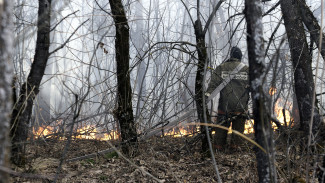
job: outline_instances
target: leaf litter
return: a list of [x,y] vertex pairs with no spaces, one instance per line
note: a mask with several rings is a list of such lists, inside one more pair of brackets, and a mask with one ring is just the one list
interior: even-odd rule
[[[191,182],[217,182],[217,177],[213,167],[211,158],[207,157],[203,158],[200,152],[200,143],[189,143],[190,137],[175,138],[169,137],[153,137],[153,138],[140,142],[138,155],[129,159],[131,161],[136,164],[137,168],[133,166],[123,158],[118,157],[116,153],[109,153],[89,159],[63,163],[62,170],[60,174],[58,182],[65,183],[90,183],[113,182],[117,183],[134,182],[146,183],[157,182],[141,171],[141,169],[146,171],[162,182],[180,182],[184,183]],[[256,161],[253,149],[249,144],[244,144],[241,148],[234,152],[227,150],[224,152],[216,152],[215,155],[218,168],[223,182],[258,182]],[[65,145],[65,141],[55,140],[51,139],[44,143],[31,144],[27,146],[29,164],[25,168],[12,167],[15,171],[54,176],[56,172]],[[103,141],[89,140],[81,140],[79,139],[72,142],[66,157],[68,159],[89,154],[103,150],[110,147],[107,142]],[[12,182],[23,183],[43,183],[45,180],[34,180],[18,177],[12,177]],[[284,156],[279,156],[279,167],[284,167],[286,163]],[[280,177],[279,182],[285,181]]]

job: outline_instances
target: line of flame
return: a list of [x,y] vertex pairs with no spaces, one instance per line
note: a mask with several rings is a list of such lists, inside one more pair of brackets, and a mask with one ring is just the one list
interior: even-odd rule
[[[103,134],[99,134],[97,128],[91,125],[87,125],[76,130],[78,135],[75,137],[78,139],[92,139],[105,141],[108,140],[116,140],[120,137],[118,132],[116,131],[112,131],[108,133]],[[199,126],[195,126],[197,127],[191,129],[187,127],[176,127],[164,133],[164,136],[179,137],[189,136],[193,136],[194,134],[199,132]],[[45,137],[50,135],[56,133],[55,129],[53,127],[49,126],[47,127],[39,127],[37,131],[33,128],[33,134],[36,138],[41,137]],[[285,124],[283,112],[282,113],[283,108],[279,107],[279,102],[277,102],[275,106],[275,110],[276,116],[279,121],[283,126]],[[247,120],[245,124],[245,129],[244,134],[249,134],[254,132],[254,120]],[[292,119],[290,112],[287,110],[285,110],[286,119],[286,123],[289,124]],[[277,129],[277,126],[273,123],[272,125],[274,129]],[[231,126],[228,133],[232,133]]]

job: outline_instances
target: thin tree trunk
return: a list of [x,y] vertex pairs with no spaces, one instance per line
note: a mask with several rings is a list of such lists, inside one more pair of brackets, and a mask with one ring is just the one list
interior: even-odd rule
[[[195,83],[195,99],[197,110],[198,118],[200,122],[205,122],[204,118],[205,116],[209,123],[210,119],[210,115],[208,110],[204,110],[204,108],[207,109],[207,107],[203,97],[205,96],[204,91],[205,67],[208,63],[207,46],[206,48],[205,39],[205,35],[212,20],[216,13],[216,12],[220,7],[224,0],[220,0],[214,7],[203,29],[202,24],[200,20],[200,0],[197,0],[197,19],[194,24],[195,35],[196,37],[196,49],[198,53],[198,60],[196,76]],[[202,149],[201,147],[202,152],[208,152],[209,148],[209,144],[206,130],[205,126],[201,126],[200,128],[202,137]]]
[[34,100],[39,91],[40,84],[44,74],[48,59],[49,55],[50,35],[50,20],[51,0],[39,0],[39,4],[37,29],[37,37],[35,53],[34,58],[29,75],[26,82],[20,87],[20,93],[18,102],[15,106],[12,113],[11,121],[12,129],[11,127],[12,149],[12,162],[18,165],[22,165],[25,163],[24,150],[24,144],[27,139],[28,135],[28,128],[31,116],[33,105]]
[[109,0],[113,17],[115,23],[116,33],[115,46],[117,70],[117,79],[118,89],[117,93],[118,101],[118,108],[116,114],[118,120],[121,128],[121,136],[122,142],[127,142],[122,146],[122,150],[124,154],[131,155],[131,143],[135,143],[132,145],[136,145],[137,141],[137,134],[133,115],[132,102],[132,94],[130,81],[129,60],[129,28],[126,16],[123,5],[121,0]]
[[320,122],[319,114],[317,109],[312,106],[312,100],[314,84],[313,77],[312,69],[311,67],[312,59],[309,53],[308,45],[302,21],[298,13],[298,2],[294,0],[281,0],[281,9],[283,14],[284,22],[289,43],[292,62],[293,62],[295,87],[295,91],[297,98],[299,111],[300,121],[300,128],[307,136],[309,133],[309,127],[313,108],[314,110],[313,134],[318,126]]
[[254,126],[256,142],[262,146],[266,151],[266,153],[258,148],[255,149],[257,161],[257,165],[259,180],[259,182],[263,182],[268,183],[277,181],[276,176],[276,170],[274,162],[274,149],[273,144],[271,123],[270,116],[271,113],[270,108],[270,99],[267,93],[263,87],[265,83],[265,79],[266,70],[265,65],[263,37],[262,14],[262,5],[260,0],[245,0],[245,13],[247,24],[247,43],[248,47],[249,69],[250,86],[253,103]]
[[[12,0],[5,0],[0,3],[0,66],[0,167],[9,167],[9,161],[10,151],[9,149],[10,145],[9,141],[10,117],[10,112],[12,108],[12,101],[11,99],[12,95],[12,91],[11,87],[13,72],[12,56],[13,50],[13,33],[12,35],[13,30],[10,30],[13,28],[12,17]],[[9,177],[7,173],[0,171],[0,183],[4,183],[9,182]]]
[[[197,110],[198,118],[200,122],[204,122],[204,116],[203,107],[205,107],[203,101],[204,92],[203,88],[204,70],[207,58],[207,49],[205,43],[205,36],[203,33],[201,21],[198,19],[195,23],[195,32],[197,45],[198,57],[197,71],[196,75],[195,86],[195,98]],[[206,134],[205,126],[201,126],[200,129],[202,137],[202,152],[208,152],[209,149],[208,142]],[[207,119],[211,119],[209,117],[208,110],[206,110]]]

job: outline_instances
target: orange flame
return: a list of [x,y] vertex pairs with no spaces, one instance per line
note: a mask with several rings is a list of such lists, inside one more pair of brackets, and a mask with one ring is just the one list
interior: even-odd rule
[[192,136],[196,133],[200,131],[200,127],[198,126],[195,127],[191,126],[193,127],[186,126],[188,127],[178,126],[180,127],[176,127],[170,130],[169,131],[164,133],[164,136],[168,136],[177,138],[187,136],[191,137]]
[[78,139],[96,139],[97,130],[96,128],[89,125],[87,125],[81,128],[77,129],[77,133],[80,134],[75,137]]
[[277,89],[275,87],[271,87],[269,91],[269,93],[272,97],[277,91]]
[[[293,122],[293,120],[289,111],[289,110],[284,109],[279,106],[279,102],[278,101],[275,105],[275,109],[276,117],[279,121],[282,124],[280,125],[285,125],[286,123],[287,127],[292,120]],[[273,127],[277,129],[276,125],[274,124],[273,123]],[[284,118],[285,115],[285,120]]]
[[105,133],[103,138],[99,139],[104,141],[111,140],[115,140],[119,139],[119,133],[116,131],[112,131],[109,133]]
[[254,120],[252,119],[248,120],[246,120],[245,125],[244,135],[245,134],[255,133],[254,132]]
[[[77,134],[76,139],[91,139],[104,141],[111,140],[115,140],[120,139],[119,132],[115,131],[111,131],[108,133],[100,133],[98,129],[94,126],[90,125],[87,125],[78,129],[77,130]],[[200,126],[188,126],[184,127],[182,126],[178,126],[164,133],[164,136],[168,136],[177,138],[187,136],[192,136],[196,133],[200,132]],[[276,117],[280,122],[283,126],[286,122],[287,126],[293,120],[290,113],[287,109],[284,110],[286,119],[284,120],[283,108],[280,105],[278,101],[275,105],[275,109]],[[34,138],[47,137],[52,134],[58,133],[57,132],[54,127],[49,126],[45,127],[39,127],[37,131],[34,127],[33,132]],[[244,134],[254,133],[254,120],[246,120]],[[277,126],[273,123],[272,125],[274,129],[277,129]],[[232,130],[230,126],[228,133],[232,133]],[[65,138],[60,138],[61,141]],[[276,93],[276,88],[275,91]]]
[[[110,133],[106,133],[102,134],[99,132],[98,132],[97,128],[91,125],[87,125],[83,127],[77,129],[77,136],[74,138],[79,139],[90,139],[104,141],[111,140],[115,140],[119,139],[119,133],[116,131],[111,131]],[[57,132],[54,128],[55,127],[48,126],[46,127],[38,127],[38,129],[37,131],[34,127],[33,130],[33,134],[35,139],[42,137],[46,137]],[[63,140],[65,138],[60,138],[60,140]]]
[[37,137],[45,137],[51,134],[55,133],[54,130],[54,128],[50,126],[46,126],[48,127],[39,127],[37,131],[35,130],[37,129],[33,128],[33,135]]
[[[285,125],[289,126],[290,122],[294,121],[293,120],[289,110],[285,109],[280,106],[280,99],[275,105],[275,109],[274,111],[276,115],[277,120],[282,124],[280,125]],[[254,120],[247,120],[245,124],[245,129],[244,134],[254,133]],[[278,128],[275,123],[272,123],[272,126],[274,130],[278,129]],[[284,114],[285,112],[285,120],[284,118]],[[290,104],[289,106],[291,106]],[[284,109],[284,113],[283,112]],[[293,126],[292,124],[291,126]],[[276,90],[275,91],[276,93]]]

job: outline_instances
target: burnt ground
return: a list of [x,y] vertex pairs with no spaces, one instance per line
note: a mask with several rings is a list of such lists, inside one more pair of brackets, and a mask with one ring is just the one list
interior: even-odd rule
[[[139,144],[139,155],[129,159],[132,163],[129,162],[115,153],[108,153],[94,158],[64,163],[62,167],[58,182],[67,183],[89,183],[112,182],[120,183],[129,182],[157,182],[151,177],[147,175],[139,169],[144,170],[163,182],[217,182],[217,177],[213,167],[211,158],[201,158],[199,143],[190,143],[193,137],[174,138],[168,137],[155,137]],[[235,152],[227,150],[215,154],[217,165],[223,182],[257,182],[256,160],[252,146],[245,144]],[[35,176],[44,176],[51,179],[55,174],[66,143],[65,141],[53,140],[48,140],[44,142],[32,145],[28,145],[28,163],[25,168],[11,167],[17,172],[23,172]],[[285,182],[293,177],[304,173],[303,170],[305,158],[297,155],[288,157],[279,149],[277,153],[277,164],[279,172],[279,182]],[[107,142],[91,140],[74,140],[71,144],[68,152],[66,155],[66,159],[74,158],[109,148],[110,147]],[[10,181],[15,182],[34,183],[51,182],[47,180],[18,177],[12,177]]]

